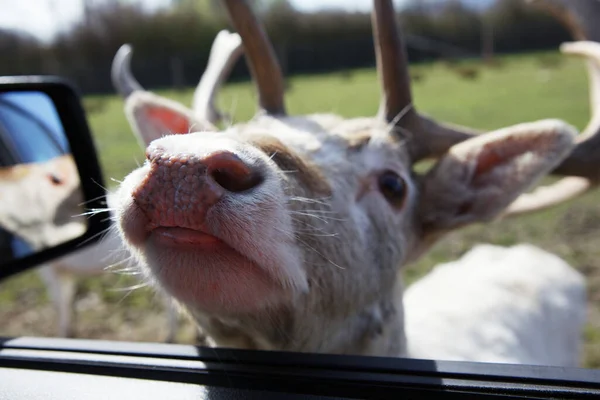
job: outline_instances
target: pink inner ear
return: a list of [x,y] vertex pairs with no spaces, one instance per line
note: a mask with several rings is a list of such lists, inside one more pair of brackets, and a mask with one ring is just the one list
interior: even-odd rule
[[149,119],[157,121],[161,124],[173,134],[185,134],[189,133],[190,125],[187,117],[172,110],[162,107],[149,106],[146,110],[146,114]]
[[475,177],[486,173],[500,164],[501,162],[507,160],[502,160],[500,156],[494,151],[489,151],[488,149],[484,149],[478,157],[477,164],[475,172]]
[[507,139],[506,141],[499,144],[497,142],[496,146],[492,146],[488,145],[483,148],[477,158],[477,163],[475,173],[476,177],[489,172],[502,164],[507,164],[514,158],[524,153],[528,147],[533,148],[531,140],[527,141],[522,141],[511,139]]

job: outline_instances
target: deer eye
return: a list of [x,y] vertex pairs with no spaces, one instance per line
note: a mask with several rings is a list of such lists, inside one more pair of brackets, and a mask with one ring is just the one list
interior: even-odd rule
[[378,183],[380,191],[386,198],[392,206],[399,208],[403,206],[407,190],[406,181],[393,171],[387,171],[379,176]]

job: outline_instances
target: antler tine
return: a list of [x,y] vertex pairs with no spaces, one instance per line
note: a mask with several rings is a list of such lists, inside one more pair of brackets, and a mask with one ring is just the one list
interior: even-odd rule
[[242,0],[224,0],[230,18],[235,28],[242,38],[245,53],[250,71],[256,83],[259,97],[259,106],[269,114],[274,115],[285,115],[284,90],[284,83],[281,70],[273,49],[261,25],[246,2]]
[[592,117],[584,131],[578,138],[578,143],[573,151],[553,173],[559,175],[572,175],[589,179],[593,185],[600,183],[600,171],[598,167],[600,159],[600,43],[600,26],[596,22],[597,17],[600,16],[600,1],[596,0],[529,0],[530,3],[538,5],[553,15],[568,28],[572,35],[579,42],[566,43],[561,46],[561,51],[565,54],[585,57],[588,61],[588,69]]
[[537,6],[551,14],[568,28],[575,40],[589,40],[600,41],[600,26],[595,19],[600,13],[600,1],[596,0],[535,0],[527,0],[528,3]]
[[596,187],[600,182],[600,42],[600,27],[595,23],[595,19],[600,13],[600,1],[581,1],[576,2],[561,0],[529,0],[529,2],[540,6],[553,15],[569,29],[573,37],[580,41],[561,45],[561,52],[565,54],[584,57],[588,60],[588,70],[590,93],[591,115],[590,121],[582,134],[578,136],[576,147],[560,166],[552,172],[556,175],[568,175],[555,183],[545,187],[541,187],[530,193],[523,195],[506,210],[505,216],[513,216],[540,210],[550,207],[575,198]]
[[580,136],[579,140],[587,139],[600,131],[600,43],[589,41],[578,41],[580,42],[565,43],[561,45],[560,49],[562,53],[574,56],[585,57],[588,61],[588,71],[590,94],[591,120]]
[[195,114],[199,119],[208,121],[215,124],[224,118],[223,114],[217,110],[215,103],[215,99],[217,91],[224,81],[243,52],[243,48],[241,38],[237,33],[231,33],[226,30],[222,30],[217,35],[212,45],[206,69],[202,76],[194,93],[192,104],[192,108]]
[[408,69],[408,63],[406,51],[402,36],[396,25],[394,8],[391,0],[374,0],[374,7],[372,15],[372,24],[378,72],[383,90],[383,95],[379,113],[401,130],[407,131],[413,136],[408,145],[414,162],[430,156],[438,156],[442,154],[453,145],[463,141],[479,133],[469,128],[446,124],[442,125],[433,120],[420,115],[413,106]]
[[133,50],[132,46],[128,44],[123,44],[116,53],[112,63],[111,74],[112,82],[118,92],[123,98],[127,98],[132,92],[139,90],[144,90],[142,86],[136,81],[131,72],[130,63]]
[[[374,8],[372,16],[373,31],[378,71],[384,92],[379,112],[388,122],[392,122],[401,131],[407,131],[411,136],[408,147],[414,162],[429,156],[439,156],[453,145],[470,138],[479,133],[472,129],[458,126],[443,125],[418,113],[412,104],[412,98],[406,53],[400,32],[396,28],[394,7],[391,0],[374,0]],[[600,181],[600,112],[596,112],[600,105],[600,52],[596,53],[600,48],[588,43],[563,46],[564,53],[585,55],[595,62],[590,67],[590,74],[592,82],[592,100],[594,116],[584,134],[579,137],[579,143],[572,153],[552,174],[567,176],[553,185],[541,188],[532,193],[524,195],[510,206],[505,215],[515,215],[546,208],[578,196]],[[584,8],[590,11],[594,9],[600,13],[600,1],[585,5],[580,1],[577,15],[570,13],[568,17],[563,16],[562,21],[568,24],[573,31],[584,20],[583,29],[577,30],[573,35],[597,35],[600,41],[600,30],[594,28],[594,24],[586,23],[593,19],[591,15],[586,15]],[[544,0],[544,2],[553,3],[555,12],[569,10],[573,3],[562,0]]]
[[575,198],[586,192],[591,188],[592,184],[588,179],[574,176],[563,178],[551,185],[539,187],[530,193],[523,194],[506,209],[503,214],[504,217],[511,216],[509,217],[525,214],[555,206]]
[[600,43],[588,41],[579,41],[581,42],[566,43],[561,46],[561,51],[567,54],[581,56],[587,58],[590,86],[590,97],[591,101],[592,117],[584,131],[578,138],[578,144],[569,156],[554,172],[563,175],[573,175],[589,179],[595,183],[600,182]]
[[403,40],[398,31],[395,21],[395,14],[392,2],[375,0],[374,5],[374,10],[372,14],[372,26],[377,68],[383,91],[379,112],[388,122],[392,122],[402,111],[411,112],[408,108],[412,107],[412,97],[406,50]]

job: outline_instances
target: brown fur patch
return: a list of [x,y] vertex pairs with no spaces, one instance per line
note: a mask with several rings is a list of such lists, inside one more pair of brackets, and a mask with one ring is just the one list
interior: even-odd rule
[[48,170],[49,174],[53,173],[61,177],[65,176],[69,177],[73,176],[73,172],[77,175],[77,170],[72,157],[69,153],[65,155],[61,155],[46,161],[17,164],[10,166],[0,168],[0,180],[5,181],[17,181],[21,180],[34,171],[38,171],[48,165],[54,167],[54,170]]
[[252,144],[266,153],[283,171],[294,171],[294,176],[313,193],[321,195],[331,195],[332,189],[330,185],[318,167],[309,161],[304,159],[276,138],[267,136],[263,136],[250,139]]
[[[354,152],[358,152],[368,145],[373,135],[372,130],[368,129],[364,130],[355,131],[345,134],[343,138],[347,141],[348,150]],[[403,139],[397,135],[391,133],[385,137],[386,141],[392,146],[396,146],[402,143]]]
[[0,168],[0,179],[4,181],[17,181],[28,175],[31,169],[28,165],[19,165],[21,164],[9,167]]
[[348,145],[348,150],[357,152],[361,150],[367,145],[371,138],[371,132],[367,130],[362,131],[354,132],[346,138]]

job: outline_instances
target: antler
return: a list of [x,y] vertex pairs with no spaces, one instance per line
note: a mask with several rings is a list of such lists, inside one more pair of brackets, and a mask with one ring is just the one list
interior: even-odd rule
[[562,0],[528,0],[528,2],[543,8],[552,14],[568,28],[574,38],[581,41],[561,45],[560,51],[565,54],[587,58],[590,93],[591,119],[587,126],[577,140],[577,145],[570,155],[552,174],[568,176],[553,184],[523,195],[505,211],[505,216],[513,216],[544,209],[561,203],[577,197],[596,187],[600,181],[600,42],[600,26],[595,21],[600,14],[600,0],[590,0],[568,1]]
[[[372,16],[373,31],[378,71],[384,92],[379,113],[399,130],[411,135],[411,140],[407,143],[414,162],[427,157],[435,157],[442,154],[453,145],[470,138],[479,133],[471,128],[442,124],[420,114],[413,106],[406,52],[402,37],[396,26],[394,9],[391,0],[374,0],[374,10]],[[600,45],[590,42],[581,42],[562,45],[562,53],[584,56],[590,60],[590,75],[592,82],[592,103],[594,111],[594,117],[583,134],[578,137],[578,144],[574,151],[551,173],[561,176],[569,176],[557,183],[521,197],[510,206],[505,215],[513,215],[546,208],[575,197],[586,191],[600,180],[600,112]],[[596,6],[600,3],[595,0]],[[561,0],[548,0],[558,2]]]
[[556,169],[556,172],[565,175],[573,175],[588,178],[595,182],[600,181],[600,170],[599,166],[600,156],[600,43],[588,41],[578,41],[580,42],[566,43],[561,46],[561,51],[566,54],[584,57],[588,60],[588,69],[590,84],[590,92],[591,110],[592,118],[583,132],[578,138],[578,143],[568,159]]
[[[243,50],[240,36],[235,33],[231,33],[226,30],[222,30],[217,35],[211,47],[207,66],[195,91],[192,106],[194,115],[200,120],[215,124],[223,119],[225,115],[217,110],[215,102],[217,91],[226,79]],[[126,100],[133,92],[145,90],[132,75],[130,65],[133,49],[131,45],[125,43],[118,50],[113,60],[111,74],[112,81],[118,93]]]
[[597,22],[597,18],[600,13],[600,1],[596,0],[527,0],[528,3],[543,9],[551,14],[565,25],[570,31],[575,40],[587,40],[600,41],[600,26]]
[[391,0],[374,0],[374,9],[372,15],[372,23],[378,72],[384,92],[379,113],[401,130],[409,133],[413,136],[409,142],[409,149],[414,162],[430,156],[438,156],[442,154],[453,145],[469,138],[478,133],[470,128],[446,125],[442,125],[418,113],[412,103],[412,97],[407,56],[402,36],[396,27],[396,14]]
[[577,197],[588,191],[592,187],[591,183],[587,178],[575,177],[566,177],[561,179],[557,182],[551,185],[539,187],[530,193],[523,194],[506,209],[502,216],[514,216],[529,213],[561,204]]
[[209,58],[206,69],[200,80],[193,97],[192,108],[196,116],[201,119],[207,120],[214,124],[226,118],[224,113],[219,112],[215,105],[215,101],[216,93],[218,89],[226,79],[243,51],[241,37],[236,33],[231,33],[226,30],[222,30],[216,36],[210,51]]
[[590,93],[592,117],[587,126],[577,139],[577,145],[566,160],[554,170],[552,174],[568,176],[551,185],[540,188],[533,192],[523,195],[506,210],[505,216],[511,216],[541,210],[575,198],[596,187],[600,181],[600,43],[584,41],[570,43],[566,43],[561,46],[561,51],[566,54],[582,56],[588,58],[588,68],[590,84]]
[[118,50],[114,57],[111,69],[111,78],[114,86],[119,94],[125,99],[131,95],[134,91],[143,90],[143,88],[132,75],[130,66],[133,49],[131,45],[127,44],[123,44]]
[[284,90],[284,83],[282,73],[273,49],[261,25],[246,2],[242,0],[224,0],[230,18],[235,28],[242,38],[245,53],[250,71],[257,86],[259,98],[259,106],[270,115],[285,115]]

